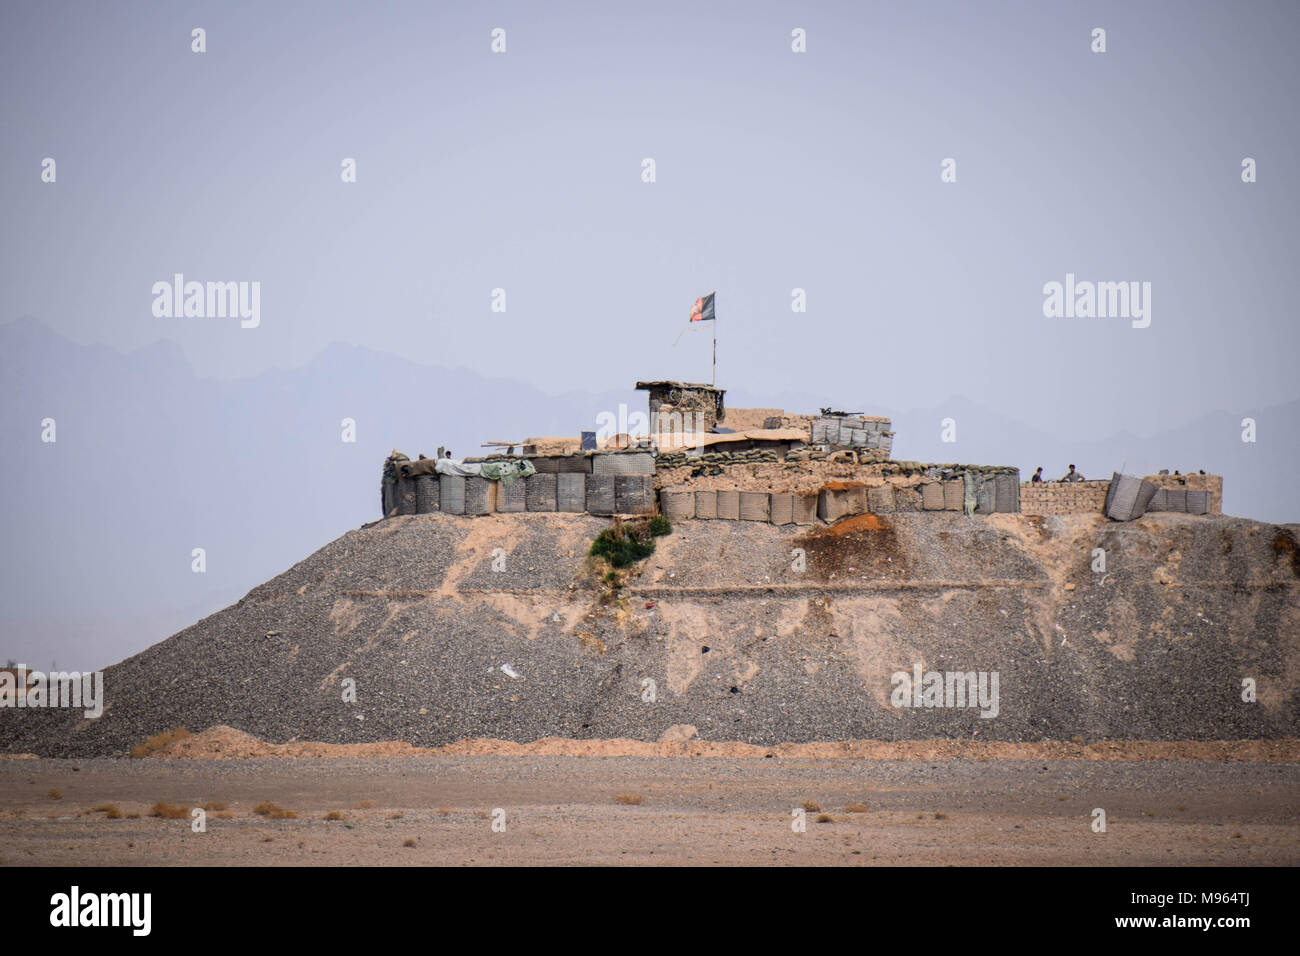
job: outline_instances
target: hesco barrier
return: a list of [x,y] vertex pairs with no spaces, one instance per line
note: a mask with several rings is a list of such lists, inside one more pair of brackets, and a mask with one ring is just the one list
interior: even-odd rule
[[953,511],[963,511],[964,493],[964,482],[961,478],[943,482],[944,510]]
[[739,497],[739,515],[742,520],[765,521],[770,520],[770,494],[765,492],[757,492],[741,491]]
[[505,513],[518,513],[526,511],[526,498],[527,480],[523,478],[518,478],[508,484],[502,482],[498,492],[497,511]]
[[619,514],[644,514],[654,512],[654,500],[653,477],[649,475],[615,475],[615,505]]
[[538,473],[525,479],[527,483],[526,496],[526,510],[530,512],[556,512],[556,498],[557,474],[544,474]]
[[1004,513],[1019,513],[1019,484],[1018,475],[1000,474],[993,479],[996,487],[996,511]]
[[720,519],[729,520],[739,520],[739,492],[734,490],[719,490],[717,494],[716,516]]
[[694,495],[695,499],[695,517],[702,519],[714,519],[718,518],[717,509],[717,491],[696,491]]
[[616,499],[615,490],[615,477],[611,475],[600,475],[592,474],[586,480],[586,509],[588,513],[600,515],[609,515],[615,512]]
[[544,474],[554,474],[571,473],[586,474],[591,472],[591,460],[584,455],[578,454],[576,455],[541,457],[530,459],[537,473]]
[[586,475],[579,473],[561,473],[556,474],[556,510],[562,512],[583,512],[586,508]]
[[459,515],[464,513],[465,497],[465,480],[464,476],[441,475],[439,479],[440,499],[440,510],[445,513]]
[[641,452],[595,454],[591,458],[592,473],[598,475],[626,475],[653,476],[655,469],[655,460],[653,454]]
[[[862,513],[892,513],[895,509],[895,488],[890,485],[868,487],[842,483],[837,487],[826,487],[817,492],[776,493],[732,490],[691,492],[681,488],[660,491],[660,507],[671,518],[684,518],[763,521],[778,525],[815,523],[818,518],[828,523]],[[915,501],[908,510],[939,511],[962,511],[965,503],[965,481],[957,479],[944,482],[933,482],[905,489]],[[982,513],[993,513],[1017,504],[1019,486],[1014,475],[985,477],[980,484]],[[1003,496],[998,495],[998,483],[1003,483]]]
[[1104,514],[1113,520],[1126,521],[1142,516],[1157,490],[1156,486],[1139,478],[1113,473],[1112,481],[1107,491],[1104,507]]
[[696,493],[684,490],[674,491],[665,490],[661,494],[661,511],[672,521],[695,518],[696,514],[695,506],[696,500]]
[[786,525],[794,522],[794,494],[773,493],[770,497],[770,522],[775,525]]
[[497,482],[477,476],[472,476],[465,478],[464,513],[470,515],[482,515],[494,512],[497,494]]
[[401,515],[411,515],[417,513],[417,506],[415,482],[413,478],[399,477],[396,485],[397,513]]
[[418,514],[425,514],[439,511],[439,496],[438,475],[420,475],[415,478],[416,496],[416,510]]
[[944,510],[945,502],[945,495],[942,484],[936,482],[925,484],[921,486],[923,509],[929,511],[939,511]]

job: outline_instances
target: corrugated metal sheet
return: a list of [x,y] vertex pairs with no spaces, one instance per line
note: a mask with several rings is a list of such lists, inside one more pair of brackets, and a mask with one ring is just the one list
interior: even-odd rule
[[786,525],[794,522],[794,496],[790,494],[770,494],[770,522],[775,525]]
[[1165,510],[1172,512],[1186,513],[1187,509],[1187,492],[1185,488],[1167,488],[1165,498]]
[[615,487],[615,477],[611,475],[598,475],[594,474],[586,478],[586,511],[593,514],[604,515],[614,514],[616,502]]
[[1209,490],[1201,490],[1187,489],[1186,494],[1186,507],[1187,513],[1200,515],[1210,513],[1210,496]]
[[887,485],[872,487],[868,489],[868,502],[869,510],[873,513],[881,514],[892,513],[894,509],[893,485]]
[[557,480],[556,499],[556,510],[562,512],[584,512],[586,507],[586,475],[581,473],[560,473],[555,476]]
[[794,520],[797,525],[810,525],[815,523],[820,496],[815,493],[796,493],[792,496]]
[[1167,510],[1167,503],[1166,490],[1161,488],[1156,491],[1148,505],[1146,511],[1161,512]]
[[695,491],[695,516],[702,519],[712,519],[717,517],[717,491]]
[[977,514],[990,514],[997,512],[997,495],[996,484],[992,477],[977,478]]
[[526,495],[526,510],[530,512],[554,512],[556,508],[556,497],[557,475],[551,474],[537,473],[523,480],[527,482]]
[[440,511],[451,514],[464,514],[465,496],[465,476],[441,475],[439,479],[440,501]]

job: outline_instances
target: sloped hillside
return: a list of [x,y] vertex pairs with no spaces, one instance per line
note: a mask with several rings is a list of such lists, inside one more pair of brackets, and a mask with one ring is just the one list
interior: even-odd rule
[[[0,710],[0,749],[49,755],[121,754],[160,730],[228,725],[270,741],[402,741],[429,747],[475,736],[527,741],[546,736],[656,740],[674,724],[695,725],[701,738],[766,744],[853,739],[1269,739],[1300,736],[1300,560],[1296,525],[1280,527],[1239,519],[1154,514],[1127,525],[1096,517],[1044,518],[929,513],[858,517],[815,529],[720,521],[682,521],[619,590],[585,568],[587,547],[608,520],[578,515],[413,516],[388,520],[348,533],[225,609],[105,672],[107,710],[97,721],[66,710]],[[982,717],[980,707],[897,707],[891,674],[921,670],[997,673],[996,716]],[[1242,679],[1254,679],[1259,700],[1242,701]],[[1097,548],[1105,550],[1106,571],[1092,570]]]

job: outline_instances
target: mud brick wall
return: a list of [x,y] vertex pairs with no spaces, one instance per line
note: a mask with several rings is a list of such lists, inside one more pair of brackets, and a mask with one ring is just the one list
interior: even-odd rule
[[[1110,481],[1105,481],[1021,483],[1020,512],[1032,515],[1060,515],[1102,511]],[[1205,490],[1210,493],[1210,514],[1222,514],[1222,475],[1192,475],[1161,475],[1145,476],[1144,480],[1150,482],[1159,489],[1180,489]]]
[[1020,510],[1022,514],[1037,515],[1060,515],[1102,511],[1110,481],[1103,481],[1020,483]]

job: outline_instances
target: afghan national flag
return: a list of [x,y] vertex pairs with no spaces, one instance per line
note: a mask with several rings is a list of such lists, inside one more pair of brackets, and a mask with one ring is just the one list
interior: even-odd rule
[[704,297],[697,299],[693,307],[690,317],[690,322],[708,321],[715,320],[714,299],[716,293],[711,293]]

